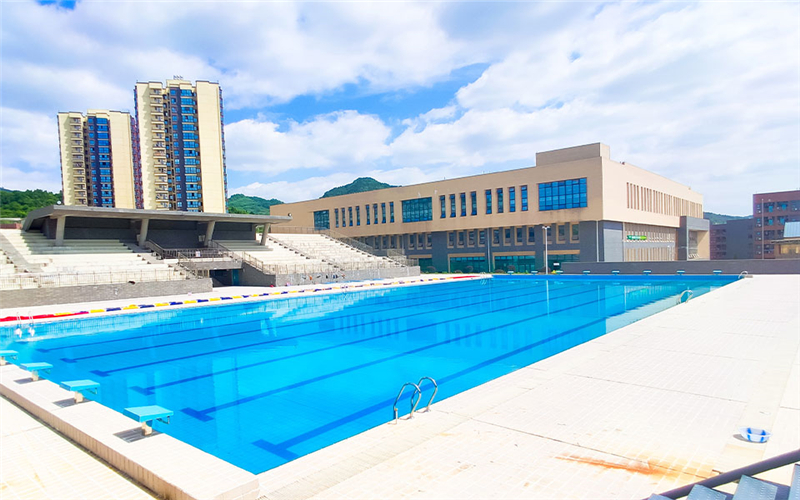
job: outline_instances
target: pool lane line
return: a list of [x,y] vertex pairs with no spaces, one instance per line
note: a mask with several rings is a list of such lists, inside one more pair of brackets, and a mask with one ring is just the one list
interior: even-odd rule
[[[273,443],[263,440],[258,440],[251,443],[282,458],[281,453],[297,455],[287,449],[291,447],[323,434],[343,425],[350,423],[356,419],[378,411],[386,411],[392,404],[395,398],[392,398],[362,409],[321,426],[279,443]],[[572,328],[537,341],[463,369],[452,374],[437,379],[440,386],[448,382],[456,380],[477,370],[494,364],[505,359],[521,354],[526,351],[554,341],[607,320],[609,318],[601,318],[577,327]],[[516,371],[513,370],[505,374],[486,381],[474,388]],[[542,358],[524,367],[526,367],[547,358]],[[452,395],[461,394],[470,388]]]
[[[294,293],[315,293],[324,291],[341,290],[352,288],[361,288],[371,286],[379,286],[404,285],[427,282],[466,279],[479,279],[481,275],[465,275],[461,276],[432,278],[426,278],[404,281],[396,281],[389,283],[368,282],[356,285],[329,286],[328,288],[303,289],[286,291],[266,292],[258,294],[248,294],[205,299],[189,299],[181,301],[170,301],[168,306],[175,306],[222,300],[236,300]],[[24,318],[26,320],[51,319],[90,314],[99,314],[124,310],[135,310],[155,307],[154,304],[132,304],[125,306],[117,306],[73,312],[63,312],[34,315]],[[7,316],[0,319],[0,323],[19,321],[19,316]],[[162,308],[167,303],[160,303]]]
[[[208,373],[171,381],[160,384],[147,387],[131,386],[129,388],[137,392],[147,395],[153,395],[155,390],[186,383],[223,374],[240,371],[251,368],[262,366],[331,350],[393,336],[415,330],[449,322],[458,321],[486,313],[481,313],[471,316],[463,316],[459,318],[438,323],[430,323],[420,327],[415,327],[372,336],[302,352],[281,357],[260,361],[227,369],[213,371]],[[386,320],[384,320],[357,325],[358,327],[381,323]],[[514,307],[519,307],[532,305],[534,303],[525,303]],[[331,333],[344,328],[340,328],[320,333]],[[491,312],[499,312],[509,308],[495,310]],[[293,339],[288,337],[283,340]],[[576,294],[564,296],[568,297]]]
[[[64,357],[59,360],[69,363],[73,363],[83,360],[172,346],[249,334],[263,331],[264,329],[260,328],[210,336],[193,338],[185,340],[94,354],[80,357]],[[147,337],[160,338],[167,335],[172,335],[199,329],[205,326],[206,329],[220,329],[229,328],[235,325],[246,325],[259,319],[251,317],[246,320],[216,325],[201,325],[165,333],[148,335]],[[137,341],[145,337],[140,336],[113,340],[36,350],[40,352],[49,352],[64,349],[72,349],[76,347],[92,347],[100,344],[125,341]],[[318,323],[319,319],[294,323],[277,325],[271,327],[271,331],[285,328],[296,328]],[[501,292],[497,292],[493,297],[530,289],[530,286],[520,286],[506,287]],[[397,303],[393,303],[392,307],[375,310],[368,314],[375,314],[395,310]],[[428,305],[446,302],[452,302],[453,298],[447,298],[415,305]],[[335,318],[339,320],[364,316],[363,312],[359,314],[349,314]],[[421,313],[417,313],[394,317],[386,320],[401,319],[414,316]],[[333,329],[315,333],[323,333],[336,331],[347,327],[338,327]],[[460,304],[461,308],[486,302],[480,300],[477,304]],[[558,290],[562,290],[578,286],[578,285],[559,288]],[[430,312],[435,312],[452,309],[453,307],[437,310]],[[413,300],[422,299],[425,297],[414,297]],[[365,325],[371,323],[362,323],[357,326]],[[477,297],[473,295],[464,298],[470,298]]]
[[[199,353],[145,363],[107,370],[92,370],[91,373],[99,376],[106,377],[113,373],[138,368],[194,358],[215,355],[220,353],[260,346],[282,341],[299,338],[303,338],[330,332],[325,331],[321,332],[314,332],[260,342],[221,349],[215,351]],[[546,301],[539,301],[529,302],[496,310],[492,312],[512,309],[516,307],[524,306]],[[366,324],[373,324],[400,319],[404,317],[397,318],[381,319]],[[560,297],[565,298],[574,295],[578,295],[582,293],[595,292],[597,290],[592,289]],[[460,319],[471,317],[476,317],[486,313],[477,313],[470,316],[462,316]],[[432,323],[428,325],[443,324],[457,320],[448,320],[438,323]],[[442,310],[456,309],[462,307],[461,305],[457,305]],[[419,316],[420,313],[413,313],[406,316],[407,317]],[[335,328],[330,331],[336,331],[343,328]],[[345,328],[350,328],[353,326],[348,324]],[[579,285],[570,288],[581,287]],[[432,312],[440,312],[440,310]]]
[[[37,348],[36,351],[44,353],[66,348],[92,347],[103,344],[131,341],[146,337],[160,337],[177,334],[195,329],[209,326],[200,323],[204,318],[201,317],[196,319],[170,322],[158,324],[159,328],[169,327],[171,325],[183,325],[190,321],[193,323],[198,323],[196,327],[188,328],[183,328],[179,330],[160,332],[137,337],[131,337],[93,342],[89,342],[62,347],[42,348]],[[397,301],[388,300],[366,304],[357,304],[347,308],[350,312],[355,309],[377,305],[390,303],[394,306],[401,303],[419,300],[423,300],[425,296],[413,296],[404,298]],[[228,323],[221,323],[217,325],[212,325],[214,328],[247,323],[257,320],[263,320],[263,318],[257,318],[250,316],[246,320]],[[152,325],[141,325],[124,331],[128,332],[152,329]],[[457,290],[453,290],[439,295],[440,297],[445,296],[462,294],[463,288],[459,287]],[[524,288],[530,285],[515,285],[510,286],[505,284],[506,289],[511,288]],[[244,307],[248,305],[247,303],[238,303],[235,307]],[[198,315],[205,313],[201,309],[196,309]],[[51,340],[65,339],[69,337],[59,337]],[[263,311],[256,314],[263,314],[271,311]],[[359,316],[358,314],[354,314],[343,317]],[[296,323],[297,324],[305,324],[310,322]],[[384,296],[375,296],[375,298],[381,298]],[[268,302],[259,302],[259,304],[265,304]],[[297,297],[297,300],[306,299]]]
[[[624,293],[601,299],[596,299],[583,303],[539,314],[492,327],[413,349],[382,358],[314,377],[301,381],[296,382],[280,388],[273,389],[225,403],[200,410],[189,407],[180,410],[184,413],[205,422],[214,419],[207,414],[234,407],[313,383],[365,368],[401,358],[468,338],[527,322],[543,317],[594,304],[609,298],[621,297]],[[430,324],[404,330],[399,333],[425,328],[436,324]],[[597,292],[593,289],[575,294],[576,296],[582,293]],[[504,308],[492,312],[499,312],[510,308]],[[449,320],[437,324],[452,322],[454,320]],[[463,317],[458,320],[469,318]]]

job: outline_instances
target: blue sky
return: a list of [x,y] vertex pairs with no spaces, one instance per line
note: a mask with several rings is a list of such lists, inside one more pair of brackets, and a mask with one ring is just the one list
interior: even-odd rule
[[330,188],[367,175],[392,184],[406,184],[532,165],[536,152],[600,141],[611,146],[612,157],[670,177],[704,194],[706,210],[736,214],[749,214],[752,192],[800,189],[800,2],[642,2],[376,3],[158,2],[19,2],[1,2],[2,46],[0,53],[0,185],[14,189],[60,189],[56,112],[102,108],[132,110],[135,81],[165,80],[173,75],[221,82],[225,98],[229,191],[291,201],[317,197]]

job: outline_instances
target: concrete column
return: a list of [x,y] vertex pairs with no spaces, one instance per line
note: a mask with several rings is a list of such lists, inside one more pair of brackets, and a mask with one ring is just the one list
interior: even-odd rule
[[57,224],[56,223],[55,246],[62,246],[64,241],[65,226],[66,216],[61,216],[56,218]]
[[207,248],[209,246],[212,239],[216,221],[210,221],[207,225],[205,237],[204,244]]
[[270,229],[270,224],[265,224],[264,227],[260,242],[260,245],[265,246],[267,245],[267,236]]
[[138,240],[138,245],[143,248],[147,239],[148,232],[149,226],[149,219],[143,219],[141,223],[141,227]]

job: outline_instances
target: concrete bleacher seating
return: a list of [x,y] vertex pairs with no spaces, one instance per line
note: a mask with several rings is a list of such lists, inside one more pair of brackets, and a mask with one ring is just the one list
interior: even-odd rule
[[345,244],[337,240],[321,234],[310,234],[279,233],[270,234],[270,238],[295,248],[308,255],[318,256],[342,269],[349,270],[367,268],[380,268],[399,267],[398,263],[385,257],[376,256]]
[[8,274],[3,277],[3,288],[33,288],[41,286],[62,286],[133,281],[160,281],[186,278],[184,273],[164,263],[153,264],[117,240],[101,240],[95,239],[77,240],[69,239],[59,246],[39,232],[25,232],[17,230],[2,230],[5,241],[12,246],[15,253],[24,258],[29,267],[36,267],[36,272],[25,274]]
[[335,273],[338,269],[332,264],[313,254],[311,255],[293,250],[274,240],[268,239],[265,246],[254,240],[218,240],[217,243],[229,250],[236,253],[245,254],[263,264],[264,270],[277,274],[310,273]]
[[0,275],[8,275],[17,273],[15,266],[6,253],[0,249]]

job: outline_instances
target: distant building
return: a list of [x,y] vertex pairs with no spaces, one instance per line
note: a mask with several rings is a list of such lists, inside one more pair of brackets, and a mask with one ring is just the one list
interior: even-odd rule
[[754,223],[752,218],[729,220],[722,224],[715,224],[710,226],[710,235],[711,241],[710,245],[711,257],[712,260],[744,259],[751,259],[754,257],[753,240],[753,231]]
[[58,112],[59,139],[62,175],[63,198],[65,205],[78,205],[99,207],[136,208],[134,155],[132,144],[132,122],[130,114],[126,112],[103,110],[88,110],[86,116],[79,112]]
[[136,137],[141,166],[139,190],[140,208],[155,210],[199,211],[226,213],[227,189],[223,121],[223,108],[220,84],[203,81],[191,82],[174,78],[164,84],[160,82],[138,82],[134,89],[137,131]]
[[781,259],[788,258],[800,259],[800,221],[790,221],[785,224],[784,229],[783,238],[773,241],[776,248],[775,251],[775,258]]
[[544,268],[545,244],[548,268],[560,261],[604,262],[709,259],[709,222],[703,218],[703,197],[689,187],[632,165],[611,160],[609,146],[597,143],[536,154],[536,166],[520,169],[272,206],[272,215],[292,215],[294,224],[342,233],[380,250],[401,250],[409,257],[418,259],[423,270],[432,266],[438,271],[483,271],[502,270],[531,271]]
[[784,236],[784,229],[787,222],[800,221],[800,190],[792,191],[753,194],[754,236],[754,252],[755,258],[771,259],[776,258],[775,240],[781,240]]

